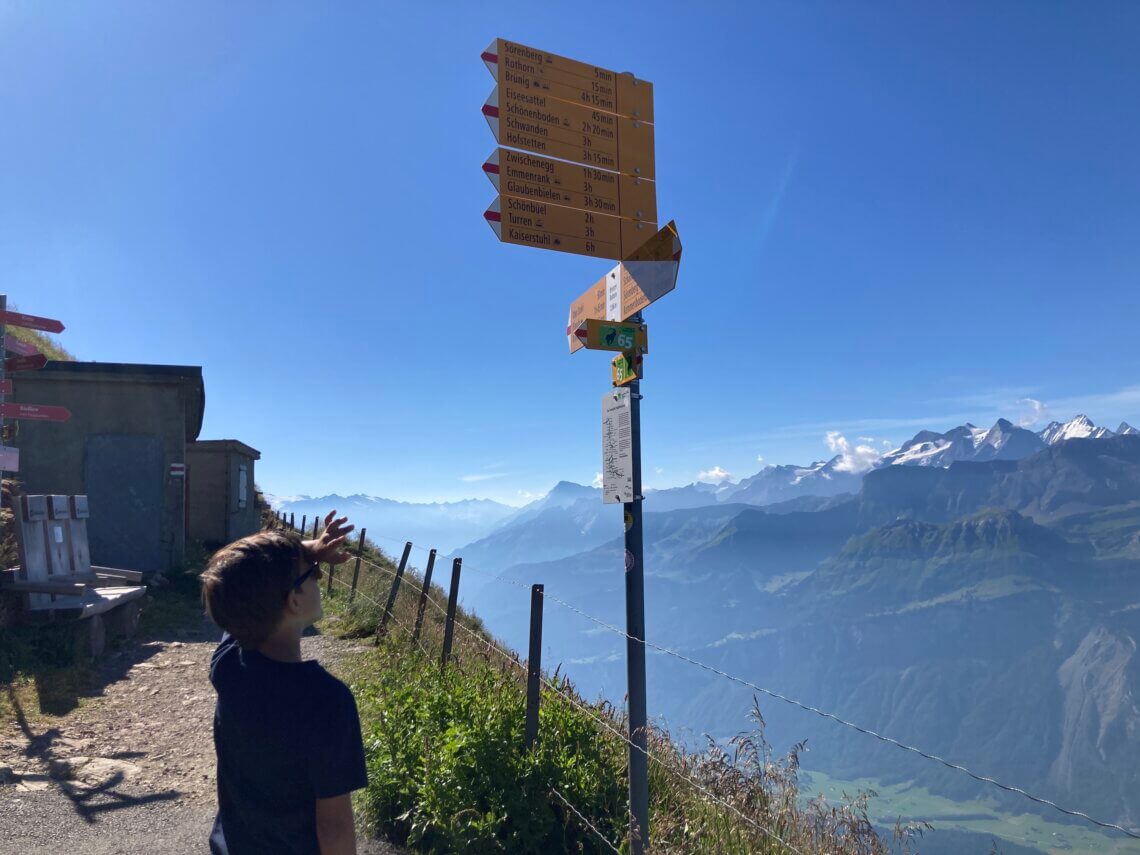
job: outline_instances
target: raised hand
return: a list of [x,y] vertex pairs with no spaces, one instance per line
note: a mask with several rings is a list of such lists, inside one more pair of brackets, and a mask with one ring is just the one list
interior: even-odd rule
[[355,526],[348,524],[348,516],[337,518],[335,509],[327,514],[324,520],[324,530],[319,539],[306,542],[311,560],[333,564],[338,564],[347,561],[351,556],[344,546],[348,534],[354,530]]

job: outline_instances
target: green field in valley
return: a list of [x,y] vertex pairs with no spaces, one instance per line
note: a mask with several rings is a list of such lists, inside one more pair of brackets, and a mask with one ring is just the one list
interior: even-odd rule
[[[1140,842],[1117,834],[1102,833],[1091,825],[1063,823],[1030,813],[1013,814],[1000,810],[990,801],[956,801],[933,794],[924,788],[907,783],[886,785],[872,779],[840,780],[816,771],[802,770],[801,793],[806,798],[821,794],[829,801],[842,801],[844,793],[851,795],[861,791],[873,790],[878,795],[869,802],[869,816],[878,827],[893,827],[897,817],[905,821],[925,820],[934,826],[934,833],[927,832],[927,840],[933,842],[939,830],[953,830],[984,835],[978,842],[984,845],[978,852],[988,852],[988,838],[996,838],[999,846],[1005,841],[1036,849],[1045,853],[1065,853],[1069,855],[1140,855]],[[920,840],[917,847],[920,854],[925,848]]]

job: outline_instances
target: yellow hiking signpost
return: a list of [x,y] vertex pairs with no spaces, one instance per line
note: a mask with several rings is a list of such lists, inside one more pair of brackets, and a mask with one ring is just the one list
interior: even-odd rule
[[497,191],[503,194],[588,211],[652,223],[657,222],[656,187],[653,181],[499,147],[494,151],[483,165],[483,170]]
[[571,303],[566,331],[571,354],[585,346],[574,333],[585,319],[627,320],[675,288],[682,249],[675,223],[671,221],[654,236]]
[[624,248],[640,246],[653,228],[652,224],[505,195],[495,199],[483,215],[501,240],[505,242],[613,259],[622,258]]
[[627,350],[614,357],[611,363],[611,372],[612,382],[615,387],[625,386],[634,381],[644,379],[643,362],[643,355],[635,350]]
[[481,166],[499,194],[483,214],[501,242],[617,260],[618,264],[571,304],[566,330],[571,354],[581,348],[617,352],[611,363],[612,388],[602,398],[603,501],[624,505],[629,749],[630,845],[633,855],[643,855],[649,842],[649,824],[642,501],[640,430],[640,387],[649,340],[641,311],[675,288],[682,247],[675,222],[658,229],[655,171],[653,85],[639,78],[497,38],[480,56],[496,82],[481,110],[499,146]]
[[613,322],[595,319],[587,319],[575,330],[575,334],[586,349],[613,351],[632,351],[643,354],[648,352],[647,326],[641,323]]
[[655,178],[654,125],[509,88],[502,91],[496,87],[485,102],[482,111],[497,141],[506,146],[649,179]]
[[552,98],[569,101],[653,124],[653,88],[651,83],[636,78],[501,39],[495,39],[482,54],[483,61],[500,86],[511,83],[521,88],[528,88],[550,94]]

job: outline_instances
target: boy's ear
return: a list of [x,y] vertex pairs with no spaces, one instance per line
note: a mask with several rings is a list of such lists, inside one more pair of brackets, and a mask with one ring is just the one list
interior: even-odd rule
[[286,601],[285,608],[285,614],[288,616],[296,615],[302,611],[302,604],[300,599],[301,595],[297,589],[293,588],[290,592]]

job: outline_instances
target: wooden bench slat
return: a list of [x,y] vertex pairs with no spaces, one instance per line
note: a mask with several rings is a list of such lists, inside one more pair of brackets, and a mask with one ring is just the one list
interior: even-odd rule
[[83,583],[57,582],[40,580],[34,581],[22,581],[18,580],[0,585],[0,590],[21,593],[34,593],[64,595],[82,595],[88,588]]
[[115,578],[137,583],[142,581],[144,575],[141,571],[137,571],[92,565],[91,568],[96,575]]

